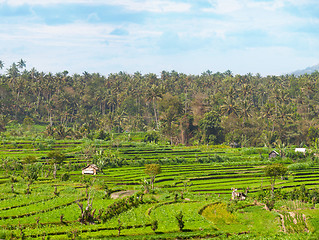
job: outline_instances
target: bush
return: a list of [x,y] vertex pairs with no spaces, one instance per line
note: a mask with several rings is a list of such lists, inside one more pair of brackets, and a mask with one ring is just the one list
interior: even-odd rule
[[24,158],[24,163],[27,163],[28,164],[36,162],[37,158],[33,155],[29,155]]
[[265,205],[266,203],[266,205],[270,212],[274,207],[275,203],[275,201],[274,200],[266,200]]
[[233,201],[231,201],[227,203],[227,207],[226,208],[228,212],[233,213],[237,210],[237,200]]
[[70,178],[70,174],[68,173],[63,173],[61,176],[61,181],[68,181]]
[[146,134],[143,140],[145,142],[150,142],[150,143],[152,142],[157,143],[159,139],[158,133],[156,131],[152,131],[147,133]]
[[2,229],[2,232],[0,232],[0,239],[6,239],[6,234]]
[[158,229],[158,222],[159,221],[155,220],[151,222],[151,227],[154,232]]
[[175,217],[177,221],[178,225],[180,231],[183,231],[184,226],[184,222],[183,217],[184,217],[182,211],[180,211]]
[[104,131],[105,130],[99,130],[95,135],[95,139],[99,139],[107,141],[111,140],[111,137],[109,133]]
[[137,207],[138,205],[143,203],[141,199],[142,198],[137,198],[137,197],[133,195],[134,196],[127,197],[115,202],[107,207],[104,211],[104,209],[100,209],[99,217],[98,218],[104,223],[108,220],[115,216],[119,215],[119,214],[128,210],[134,207]]

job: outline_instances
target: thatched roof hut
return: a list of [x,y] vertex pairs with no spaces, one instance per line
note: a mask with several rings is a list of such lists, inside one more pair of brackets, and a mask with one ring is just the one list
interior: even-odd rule
[[280,156],[280,154],[274,150],[273,151],[269,153],[269,158],[274,158],[278,156]]
[[82,170],[82,174],[85,175],[85,174],[92,175],[96,175],[97,171],[99,171],[99,168],[94,164],[90,164],[88,165],[84,168]]

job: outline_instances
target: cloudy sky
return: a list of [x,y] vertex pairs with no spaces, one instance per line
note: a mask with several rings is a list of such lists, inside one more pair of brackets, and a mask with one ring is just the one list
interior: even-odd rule
[[169,71],[173,70],[189,74],[199,74],[209,69],[213,72],[231,70],[234,74],[259,73],[263,75],[283,74],[319,63],[319,0],[313,0],[118,0],[0,0],[0,58],[6,65],[0,72],[5,73],[8,66],[22,58],[27,62],[27,69],[34,67],[39,71],[56,73],[67,69],[70,73],[98,72],[104,75],[121,71],[132,73],[139,71],[143,74],[152,72],[158,74],[163,70]]

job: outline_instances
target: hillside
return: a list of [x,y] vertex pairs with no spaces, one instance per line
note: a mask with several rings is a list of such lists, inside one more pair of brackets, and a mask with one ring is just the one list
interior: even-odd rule
[[294,76],[299,76],[305,74],[311,74],[315,72],[315,71],[319,71],[319,64],[309,67],[306,68],[301,70],[294,71],[292,74],[296,75]]

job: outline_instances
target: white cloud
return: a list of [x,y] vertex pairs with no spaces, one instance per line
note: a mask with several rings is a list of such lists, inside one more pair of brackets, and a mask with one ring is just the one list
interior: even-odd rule
[[314,4],[318,4],[318,1],[316,0],[280,0],[286,2],[287,2],[293,5],[299,5]]
[[210,12],[220,14],[226,14],[234,12],[240,10],[243,6],[244,5],[239,2],[241,1],[235,0],[209,0],[209,3],[213,6],[210,8],[203,8],[202,10],[205,12]]
[[[314,20],[305,18],[298,17],[283,10],[288,1],[294,4],[300,4],[294,0],[255,1],[253,0],[211,0],[210,2],[212,7],[203,9],[202,11],[215,14],[222,15],[222,17],[218,19],[213,17],[207,21],[207,28],[203,23],[198,28],[207,33],[208,32],[213,33],[224,39],[226,35],[249,31],[257,31],[264,32],[275,37],[275,38],[287,33],[294,25],[306,24]],[[312,0],[305,0],[302,2],[309,2]]]
[[234,12],[239,12],[243,11],[245,12],[247,8],[256,9],[269,10],[273,11],[278,9],[284,7],[286,0],[263,1],[245,0],[209,0],[211,7],[207,8],[203,8],[202,11],[207,12],[209,12],[219,14],[231,14]]
[[136,1],[124,0],[111,0],[107,3],[109,4],[122,6],[129,10],[135,11],[139,11],[160,12],[186,12],[190,10],[191,5],[187,3],[180,3],[172,1],[162,0],[140,0]]
[[[316,64],[313,53],[319,44],[318,39],[311,34],[298,32],[294,27],[315,26],[319,22],[311,17],[303,18],[295,15],[284,8],[288,4],[298,10],[299,4],[314,2],[310,0],[284,0],[264,1],[242,0],[210,0],[211,8],[201,9],[207,12],[198,17],[198,8],[191,8],[192,1],[177,2],[166,0],[97,0],[93,1],[85,0],[12,0],[6,1],[0,0],[0,4],[6,2],[11,5],[20,6],[24,4],[40,4],[51,7],[47,4],[53,4],[78,3],[94,6],[99,4],[117,6],[140,15],[140,11],[149,12],[145,15],[145,21],[131,22],[103,21],[103,16],[97,14],[93,11],[84,18],[76,18],[75,22],[66,24],[48,25],[39,17],[35,14],[31,16],[20,16],[9,21],[0,21],[0,46],[7,46],[0,49],[0,56],[6,64],[23,58],[27,61],[29,69],[33,64],[39,70],[56,72],[66,69],[72,72],[95,71],[103,74],[124,70],[131,73],[137,71],[158,73],[162,70],[175,70],[193,74],[200,73],[208,69],[215,71],[224,71],[229,69],[237,73],[258,72],[264,74],[281,73],[300,68],[298,64]],[[158,45],[160,38],[174,32],[171,42],[162,46]],[[166,55],[169,50],[180,43],[182,51],[176,50],[174,54]],[[121,29],[128,34],[120,35],[109,34],[116,29]],[[176,14],[160,15],[151,13],[164,13],[166,12],[176,12]],[[100,19],[97,23],[84,21]],[[306,44],[309,49],[301,48]],[[177,14],[184,11],[188,14]],[[259,39],[262,43],[255,44]],[[263,36],[266,40],[263,46]],[[257,40],[253,39],[256,35]]]
[[247,1],[246,2],[246,6],[250,8],[259,9],[269,11],[275,11],[279,9],[284,7],[285,5],[285,0],[276,0],[268,2],[258,2],[249,0]]
[[0,4],[5,4],[3,3],[13,6],[19,6],[27,4],[28,5],[43,5],[62,4],[87,4],[102,3],[106,1],[96,0],[97,1],[91,0],[50,0],[0,0]]
[[230,14],[234,12],[239,12],[243,10],[245,11],[245,8],[250,8],[266,10],[271,11],[275,11],[283,8],[288,5],[299,6],[304,6],[308,4],[318,4],[318,0],[278,0],[266,1],[244,0],[208,0],[208,1],[211,5],[211,7],[207,8],[202,8],[202,11],[207,12],[209,12],[219,14]]
[[101,0],[0,0],[0,4],[6,3],[13,6],[20,6],[25,4],[32,5],[42,5],[47,6],[45,5],[60,4],[73,4],[96,5],[108,5],[119,6],[123,7],[128,10],[137,12],[144,11],[161,13],[168,12],[186,12],[190,10],[192,4],[171,1],[167,0],[107,0],[109,1]]

